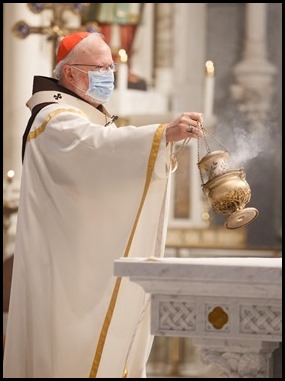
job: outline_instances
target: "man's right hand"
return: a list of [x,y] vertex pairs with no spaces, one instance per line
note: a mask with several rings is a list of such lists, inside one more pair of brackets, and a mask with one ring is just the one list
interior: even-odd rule
[[172,141],[177,141],[185,139],[190,137],[195,138],[202,136],[202,132],[201,128],[203,124],[203,118],[201,113],[193,112],[184,112],[173,121],[168,124],[166,128],[166,142],[168,143]]

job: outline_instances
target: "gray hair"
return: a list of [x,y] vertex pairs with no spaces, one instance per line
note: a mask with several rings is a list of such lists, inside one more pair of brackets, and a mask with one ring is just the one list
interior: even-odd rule
[[67,64],[76,62],[76,58],[81,55],[82,51],[84,50],[88,50],[88,48],[92,49],[92,44],[94,40],[103,39],[104,39],[103,35],[101,33],[97,32],[91,32],[87,37],[82,40],[76,45],[74,47],[67,55],[67,56],[58,63],[55,68],[53,72],[55,78],[59,80],[61,79],[63,65]]

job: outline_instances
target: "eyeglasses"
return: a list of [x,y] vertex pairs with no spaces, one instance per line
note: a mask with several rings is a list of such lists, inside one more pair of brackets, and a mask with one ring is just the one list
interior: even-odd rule
[[68,64],[71,66],[79,66],[92,67],[94,71],[103,72],[105,72],[111,70],[113,72],[115,72],[117,69],[117,64],[113,63],[115,64],[106,65],[106,66],[101,65],[79,64]]

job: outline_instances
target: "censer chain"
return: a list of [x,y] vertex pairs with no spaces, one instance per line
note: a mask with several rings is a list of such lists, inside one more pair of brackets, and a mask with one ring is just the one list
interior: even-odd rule
[[[228,149],[215,137],[213,133],[209,131],[206,127],[202,125],[201,127],[203,134],[203,136],[207,152],[208,153],[212,152],[211,151],[206,137],[205,132],[206,132],[221,146],[224,150],[228,152]],[[198,137],[197,142],[197,148],[198,164],[200,161],[200,140]],[[201,181],[202,186],[205,184],[204,181],[202,173],[202,172],[199,168],[199,170]]]
[[220,141],[220,140],[215,137],[214,134],[207,129],[205,129],[207,128],[203,126],[201,127],[204,135],[205,141],[207,148],[209,154],[210,151],[209,146],[206,140],[204,131],[205,131],[220,145],[224,150],[228,152],[228,150]]

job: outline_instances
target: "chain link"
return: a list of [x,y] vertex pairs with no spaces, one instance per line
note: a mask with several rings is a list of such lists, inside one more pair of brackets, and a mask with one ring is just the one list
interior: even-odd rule
[[[197,143],[197,149],[198,163],[199,165],[200,159],[200,139],[198,136]],[[204,181],[203,177],[202,172],[199,167],[200,166],[198,166],[200,177],[202,186],[204,185]],[[203,133],[204,135],[204,132]]]
[[[206,149],[208,155],[211,151],[206,134],[206,133],[210,136],[227,152],[229,152],[227,148],[215,137],[213,133],[209,131],[206,127],[202,125],[201,127],[202,133],[203,134],[202,138],[198,137],[197,140],[197,148],[198,164],[200,161],[200,139],[203,139]],[[178,157],[180,156],[191,139],[191,137],[184,139],[181,145],[174,151],[176,143],[172,143],[171,150],[171,172],[175,172],[177,170],[178,166]],[[198,167],[200,175],[202,187],[205,183],[204,182],[203,175],[201,170],[198,165]]]
[[[205,128],[207,127],[202,126],[202,129],[203,133],[205,132],[204,131],[208,133],[224,150],[228,152],[228,150],[214,135],[214,134],[207,129]],[[204,135],[205,141],[206,144],[208,149],[209,149],[208,154],[210,151],[208,143],[206,143],[206,139],[205,134]]]
[[[209,131],[206,127],[202,125],[201,128],[203,135],[204,142],[206,147],[207,154],[209,154],[211,152],[210,148],[205,132],[209,134],[226,152],[229,152],[227,148],[215,137],[213,133]],[[197,141],[197,148],[198,164],[200,161],[200,138],[198,138]],[[200,175],[202,187],[205,184],[202,172],[198,165],[198,167]]]

